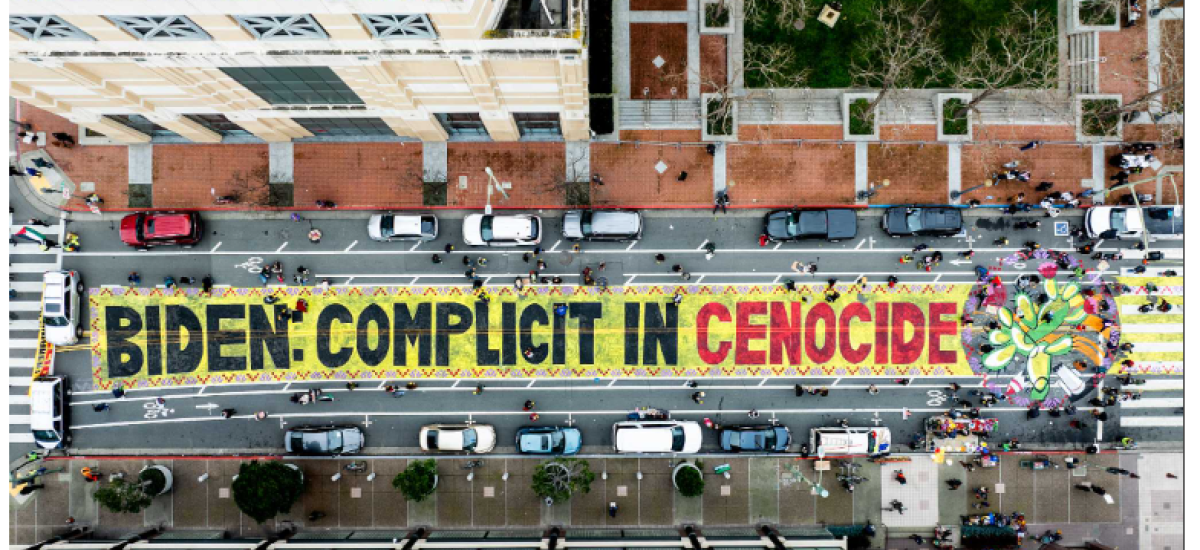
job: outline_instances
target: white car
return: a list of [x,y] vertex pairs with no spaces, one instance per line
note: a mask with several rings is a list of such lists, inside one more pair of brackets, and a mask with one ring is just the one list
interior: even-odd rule
[[496,442],[496,431],[491,425],[477,424],[434,424],[421,427],[419,434],[419,442],[421,449],[426,451],[445,452],[487,453],[494,449]]
[[658,420],[616,422],[612,427],[614,450],[618,453],[672,453],[693,454],[699,452],[702,441],[701,429],[698,423],[693,421]]
[[438,234],[438,221],[435,216],[428,214],[399,215],[388,213],[374,215],[369,219],[368,228],[368,234],[371,239],[377,241],[431,241],[436,239]]
[[1181,240],[1183,236],[1183,206],[1147,206],[1142,208],[1113,206],[1098,206],[1089,209],[1085,215],[1084,222],[1089,237],[1103,239],[1140,240],[1145,233],[1149,241],[1170,240]]
[[43,288],[42,309],[45,341],[55,345],[74,345],[82,338],[83,328],[79,323],[80,297],[84,289],[80,275],[75,271],[50,271],[43,275]]
[[527,215],[508,215],[470,214],[463,221],[463,239],[466,244],[472,246],[519,246],[536,245],[541,242],[542,234],[542,223],[540,217]]

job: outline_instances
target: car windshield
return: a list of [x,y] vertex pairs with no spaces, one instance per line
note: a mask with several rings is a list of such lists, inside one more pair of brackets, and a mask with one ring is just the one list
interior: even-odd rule
[[493,216],[484,216],[481,221],[480,227],[481,239],[486,242],[494,239],[492,227],[493,225]]
[[473,450],[477,443],[477,435],[474,429],[467,429],[462,431],[463,439],[463,450]]
[[[145,226],[146,214],[139,214],[137,217],[135,227],[138,241],[145,241]],[[153,226],[153,221],[150,222],[151,230]]]
[[535,220],[529,219],[530,227],[530,235],[529,240],[536,241],[539,237],[538,233],[539,231],[539,225]]
[[911,209],[907,212],[906,219],[906,225],[909,231],[915,233],[920,231],[923,229],[922,220],[922,210],[918,209]]
[[434,231],[434,219],[431,217],[421,217],[421,233],[424,235],[433,235]]
[[685,442],[684,431],[682,427],[674,427],[672,430],[672,451],[678,452],[683,450]]
[[592,235],[592,212],[583,212],[581,216],[581,227],[583,235]]
[[1113,209],[1111,216],[1111,225],[1113,230],[1120,232],[1128,232],[1126,224],[1126,211],[1121,209]]
[[426,439],[427,446],[431,449],[438,449],[439,447],[437,443],[439,431],[437,430],[430,430],[427,432]]
[[69,326],[69,321],[66,317],[56,316],[44,316],[43,319],[45,325],[52,327],[64,327]]
[[343,442],[342,432],[339,430],[328,432],[328,437],[327,450],[336,450],[341,449]]
[[381,217],[380,228],[380,234],[384,237],[390,237],[394,235],[394,216],[389,215],[385,215]]
[[34,430],[32,433],[35,440],[51,442],[49,441],[57,441],[58,437],[57,433],[51,430]]
[[786,228],[788,236],[796,236],[799,231],[800,212],[792,212],[788,214],[787,219]]

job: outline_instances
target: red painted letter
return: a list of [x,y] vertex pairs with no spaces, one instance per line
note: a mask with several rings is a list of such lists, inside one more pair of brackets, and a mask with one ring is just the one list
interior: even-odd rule
[[749,318],[753,315],[764,315],[767,311],[767,304],[763,302],[739,302],[736,307],[737,324],[736,331],[735,364],[742,365],[761,365],[766,363],[766,350],[750,350],[749,345],[752,340],[765,339],[767,334],[766,325],[752,325]]
[[955,320],[943,320],[943,315],[951,315],[957,318],[957,303],[934,302],[929,304],[929,345],[928,364],[950,364],[956,362],[956,353],[951,350],[943,350],[940,345],[942,336],[956,336],[957,324]]
[[787,352],[788,365],[798,365],[802,360],[801,331],[802,327],[801,308],[801,302],[790,302],[791,309],[790,322],[788,313],[783,302],[772,302],[770,317],[770,364],[781,364],[783,351]]
[[716,365],[724,361],[731,347],[730,341],[723,341],[719,343],[717,351],[710,350],[708,346],[708,331],[711,318],[715,317],[722,322],[730,322],[732,319],[726,307],[719,303],[707,303],[698,311],[696,325],[696,342],[698,354],[701,360],[710,365]]
[[869,309],[860,302],[851,302],[844,308],[840,317],[838,327],[840,355],[849,363],[859,364],[870,355],[871,343],[866,343],[857,347],[852,347],[850,329],[850,321],[855,318],[865,321],[871,321]]
[[875,364],[888,364],[888,350],[889,320],[889,303],[877,302],[875,305]]
[[[925,342],[925,321],[924,316],[920,308],[913,304],[905,302],[898,302],[892,304],[892,363],[902,365],[914,363],[920,356]],[[914,333],[910,339],[905,340],[906,325],[911,325]]]
[[[836,316],[829,303],[819,303],[809,309],[805,322],[805,335],[806,353],[813,363],[822,364],[831,360],[837,347],[836,336]],[[823,344],[819,349],[816,345],[816,325],[818,321],[823,321]]]

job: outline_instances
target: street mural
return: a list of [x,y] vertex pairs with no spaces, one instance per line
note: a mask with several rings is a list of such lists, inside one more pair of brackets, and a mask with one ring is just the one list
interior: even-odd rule
[[[103,288],[89,291],[94,381],[102,389],[118,384],[132,387],[309,380],[456,378],[786,376],[862,376],[971,375],[972,362],[959,336],[964,305],[972,288],[962,284],[866,285],[799,285],[791,292],[779,285],[580,287],[547,286],[491,289],[483,296],[459,287],[300,287],[281,289],[223,289],[205,297],[196,289]],[[301,299],[307,312],[294,313]]]

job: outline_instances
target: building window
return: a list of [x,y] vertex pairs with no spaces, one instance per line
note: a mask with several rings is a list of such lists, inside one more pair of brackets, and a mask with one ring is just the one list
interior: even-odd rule
[[292,120],[317,136],[396,136],[395,132],[380,118],[294,118]]
[[105,115],[106,118],[150,136],[155,137],[177,137],[180,135],[161,126],[141,115],[133,114],[128,115]]
[[488,136],[488,133],[478,113],[440,113],[435,115],[449,136]]
[[377,39],[392,39],[407,38],[436,39],[437,35],[431,22],[425,14],[359,14],[362,20]]
[[520,137],[560,137],[562,136],[558,113],[513,113],[513,117],[519,130]]
[[108,19],[132,35],[142,40],[152,41],[212,40],[210,36],[197,25],[185,16],[109,16]]
[[365,103],[328,67],[228,67],[220,70],[272,105],[361,105]]
[[238,22],[258,39],[263,40],[286,40],[327,39],[328,35],[312,16],[307,15],[274,15],[252,16],[235,16]]
[[212,131],[227,137],[232,136],[249,136],[253,134],[231,121],[221,114],[194,114],[192,115],[184,115],[187,119],[191,120]]
[[32,41],[94,41],[95,39],[86,33],[57,16],[47,15],[10,15],[10,30]]

